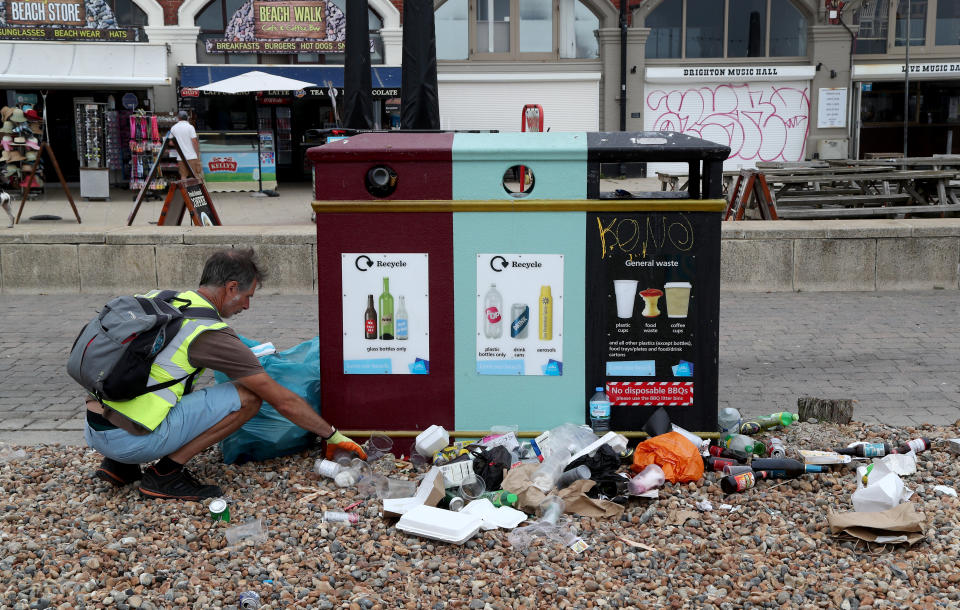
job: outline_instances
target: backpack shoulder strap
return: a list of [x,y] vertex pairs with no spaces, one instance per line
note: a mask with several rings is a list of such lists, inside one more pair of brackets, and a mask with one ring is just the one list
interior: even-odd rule
[[177,308],[184,317],[191,318],[214,319],[212,320],[222,321],[221,317],[214,307],[190,307],[190,301],[177,297],[178,292],[174,290],[164,290],[153,296],[153,298],[158,298],[168,302],[180,304]]

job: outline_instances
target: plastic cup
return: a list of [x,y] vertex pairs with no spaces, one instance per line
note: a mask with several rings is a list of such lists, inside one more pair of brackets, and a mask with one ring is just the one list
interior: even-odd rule
[[664,290],[666,294],[666,298],[668,318],[687,318],[688,312],[689,300],[692,284],[688,282],[669,282],[664,285]]
[[563,499],[557,496],[548,496],[542,501],[538,507],[538,513],[542,521],[552,525],[556,525],[560,517],[563,513],[565,509],[565,503]]
[[459,487],[459,495],[467,502],[477,499],[486,491],[485,483],[482,479],[475,477],[471,480],[462,481]]
[[380,499],[405,498],[415,495],[417,488],[417,483],[410,481],[384,477],[378,480],[377,493]]
[[616,299],[618,318],[625,319],[632,318],[638,282],[637,280],[613,280]]
[[256,518],[239,525],[229,528],[225,532],[228,547],[247,540],[256,541],[264,541],[267,537],[267,531],[264,526],[261,518]]
[[333,461],[339,464],[343,467],[349,467],[352,461],[356,456],[353,452],[348,450],[342,449],[337,449],[334,453],[332,462]]
[[373,433],[370,437],[367,443],[367,447],[368,461],[374,461],[390,453],[393,447],[393,441],[388,435]]

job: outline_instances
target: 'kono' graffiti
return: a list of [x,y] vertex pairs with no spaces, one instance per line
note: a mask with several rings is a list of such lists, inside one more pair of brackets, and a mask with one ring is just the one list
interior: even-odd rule
[[730,146],[731,150],[729,161],[738,165],[751,165],[758,161],[803,161],[809,126],[808,120],[810,108],[809,88],[797,83],[745,83],[741,84],[724,84],[672,89],[655,89],[646,96],[646,124],[648,129],[656,131],[675,131]]

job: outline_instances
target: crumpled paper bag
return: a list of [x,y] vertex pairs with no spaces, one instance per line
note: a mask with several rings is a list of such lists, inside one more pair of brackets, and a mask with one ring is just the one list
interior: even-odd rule
[[908,501],[913,492],[906,487],[900,477],[883,462],[875,462],[871,471],[867,477],[867,485],[863,484],[862,478],[866,472],[866,467],[860,467],[857,471],[857,482],[858,488],[851,497],[855,512],[879,512],[887,510]]
[[907,502],[885,511],[865,513],[861,512],[829,513],[827,519],[831,532],[834,536],[853,538],[880,544],[900,544],[905,543],[911,546],[925,537],[924,530],[925,515],[915,512],[915,504]]
[[[613,502],[589,498],[585,493],[595,485],[594,481],[587,479],[582,479],[555,493],[565,501],[566,508],[565,512],[585,516],[602,518],[617,517],[624,511],[624,507]],[[529,513],[535,513],[539,505],[547,495],[530,483],[530,477],[537,468],[538,464],[524,464],[508,471],[502,483],[503,489],[518,496],[517,508]]]
[[900,476],[908,476],[917,473],[917,466],[916,453],[912,450],[904,454],[891,454],[878,459],[874,459],[874,463],[880,462],[887,466],[893,472]]

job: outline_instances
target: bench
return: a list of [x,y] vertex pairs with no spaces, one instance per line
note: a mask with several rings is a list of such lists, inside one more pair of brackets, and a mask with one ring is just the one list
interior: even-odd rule
[[780,195],[776,197],[776,203],[778,207],[782,205],[809,206],[828,204],[857,205],[876,203],[909,202],[913,197],[907,193],[875,194],[866,195],[860,194],[841,194],[826,192],[815,195],[807,191],[804,195],[796,196],[789,194]]
[[834,219],[872,216],[895,216],[920,213],[929,214],[941,214],[945,212],[955,212],[960,211],[960,204],[942,205],[898,206],[859,208],[843,208],[839,207],[821,208],[778,209],[778,215],[780,219]]

